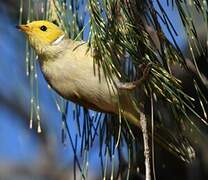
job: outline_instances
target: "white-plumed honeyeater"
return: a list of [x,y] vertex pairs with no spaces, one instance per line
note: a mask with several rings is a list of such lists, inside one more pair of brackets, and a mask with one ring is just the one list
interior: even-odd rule
[[[139,127],[140,127],[140,119],[142,112],[135,105],[131,98],[127,89],[132,89],[142,81],[138,80],[133,83],[127,84],[121,83],[116,76],[112,77],[114,83],[109,84],[101,66],[99,72],[95,72],[98,66],[93,60],[93,49],[89,50],[87,43],[83,41],[75,41],[68,38],[68,37],[59,27],[52,23],[47,21],[34,21],[25,25],[19,25],[18,28],[26,34],[29,40],[30,45],[32,46],[39,57],[39,61],[42,72],[49,85],[60,95],[64,98],[79,104],[85,107],[98,111],[118,114],[119,112],[130,122]],[[171,142],[163,141],[163,137],[158,135],[156,138],[160,137],[159,142],[164,144],[168,150],[172,149],[177,154],[182,157],[182,159],[186,152],[190,158],[194,155],[190,146],[185,151],[183,147],[180,153],[181,148],[171,144]]]

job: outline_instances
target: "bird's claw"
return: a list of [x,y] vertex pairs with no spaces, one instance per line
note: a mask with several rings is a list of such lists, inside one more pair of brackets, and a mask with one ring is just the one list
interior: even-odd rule
[[137,80],[130,82],[122,82],[117,85],[119,89],[128,90],[132,90],[139,86],[140,86],[148,79],[151,67],[152,67],[152,63],[148,63],[147,65],[143,63],[144,64],[142,64],[138,67],[142,70],[143,74],[141,78]]
[[142,63],[143,64],[139,65],[139,68],[142,72],[143,73],[141,79],[145,79],[144,80],[148,79],[149,75],[152,65],[152,64],[150,61],[148,64]]

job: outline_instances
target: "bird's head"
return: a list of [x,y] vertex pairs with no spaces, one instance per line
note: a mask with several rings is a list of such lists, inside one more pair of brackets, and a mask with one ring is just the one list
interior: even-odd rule
[[31,45],[36,51],[39,54],[43,53],[47,47],[48,48],[51,44],[52,45],[59,39],[64,37],[64,33],[59,27],[52,23],[48,21],[40,20],[42,21],[34,21],[30,23],[23,25],[18,25],[17,28],[24,32],[28,37],[29,41]]

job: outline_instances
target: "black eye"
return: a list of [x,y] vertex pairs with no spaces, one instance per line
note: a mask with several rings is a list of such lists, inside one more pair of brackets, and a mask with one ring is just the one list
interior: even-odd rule
[[47,27],[44,25],[40,27],[40,30],[45,31],[47,30]]

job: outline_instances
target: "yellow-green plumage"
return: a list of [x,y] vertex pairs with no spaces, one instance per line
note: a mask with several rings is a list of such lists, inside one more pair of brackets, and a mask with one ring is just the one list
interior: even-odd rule
[[[118,92],[117,86],[108,83],[104,75],[102,68],[99,69],[99,76],[97,66],[94,64],[92,52],[88,47],[86,43],[82,41],[74,41],[65,36],[57,43],[53,43],[65,33],[58,27],[47,21],[35,21],[26,25],[21,25],[20,28],[27,34],[31,45],[39,56],[41,68],[45,78],[53,89],[66,99],[67,99],[91,109],[104,112],[119,113],[119,101],[122,108],[123,115],[131,122],[138,126],[139,124],[139,114],[134,107],[127,91],[122,90]],[[120,83],[116,76],[113,79],[116,85]],[[41,30],[44,25],[48,29]]]

